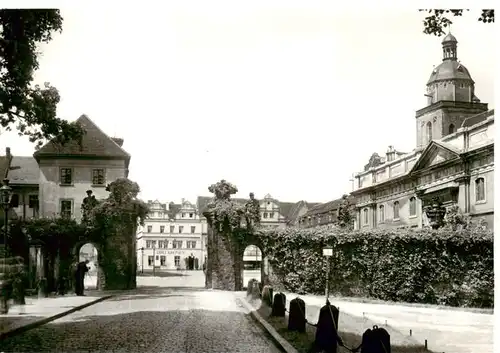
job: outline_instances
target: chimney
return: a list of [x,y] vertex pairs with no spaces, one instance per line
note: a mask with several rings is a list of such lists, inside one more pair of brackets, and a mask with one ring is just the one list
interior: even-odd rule
[[185,200],[183,197],[181,200],[181,204],[184,204]]
[[392,145],[390,147],[389,145],[387,152],[386,151],[387,162],[388,162],[392,161],[396,159],[396,151]]
[[6,147],[6,156],[8,160],[11,160],[12,158],[11,151],[10,147]]
[[113,136],[112,140],[121,147],[123,146],[124,140],[125,139],[114,137]]

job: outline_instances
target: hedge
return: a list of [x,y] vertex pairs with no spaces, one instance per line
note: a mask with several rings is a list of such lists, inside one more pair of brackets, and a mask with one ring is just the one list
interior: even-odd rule
[[260,239],[263,252],[268,258],[275,279],[287,290],[301,294],[324,294],[326,262],[322,254],[322,248],[327,245],[332,246],[335,254],[330,260],[331,267],[330,286],[332,294],[373,298],[384,300],[435,304],[452,306],[473,307],[493,307],[494,290],[493,257],[493,234],[490,230],[476,229],[468,229],[456,231],[449,229],[430,230],[424,229],[410,229],[355,231],[329,226],[306,229],[292,228],[259,230],[256,234]]

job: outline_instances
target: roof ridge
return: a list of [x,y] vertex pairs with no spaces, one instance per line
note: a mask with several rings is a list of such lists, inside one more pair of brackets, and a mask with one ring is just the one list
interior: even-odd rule
[[89,121],[89,122],[93,124],[96,129],[104,135],[118,147],[124,153],[128,156],[130,157],[132,156],[119,145],[107,134],[92,120],[85,114],[83,114],[77,119],[77,123],[80,119],[85,118]]

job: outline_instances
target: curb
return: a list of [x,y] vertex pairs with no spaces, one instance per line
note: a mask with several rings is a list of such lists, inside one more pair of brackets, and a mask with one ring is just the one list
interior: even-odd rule
[[90,302],[77,306],[68,310],[49,317],[47,317],[13,329],[2,333],[0,333],[0,341],[7,339],[43,325],[60,318],[81,310],[85,308],[103,301],[113,297],[116,295],[107,295],[99,298]]
[[277,332],[255,309],[245,298],[239,298],[243,305],[249,312],[251,317],[258,323],[263,326],[265,330],[269,333],[275,344],[285,352],[288,353],[300,353],[296,349]]

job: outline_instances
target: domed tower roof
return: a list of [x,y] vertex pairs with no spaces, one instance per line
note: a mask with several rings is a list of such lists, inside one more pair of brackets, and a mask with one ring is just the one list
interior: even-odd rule
[[443,61],[441,64],[434,68],[427,83],[428,85],[436,81],[447,80],[454,80],[469,81],[470,83],[474,83],[466,67],[457,60],[457,39],[450,33],[445,36],[442,42],[443,54]]
[[442,42],[443,44],[449,42],[453,42],[458,43],[457,39],[450,33],[448,33],[444,38]]
[[449,60],[443,62],[435,68],[432,72],[427,84],[430,84],[436,81],[445,80],[465,80],[469,81],[473,83],[474,82],[469,73],[468,69],[462,64],[456,61],[447,61]]

